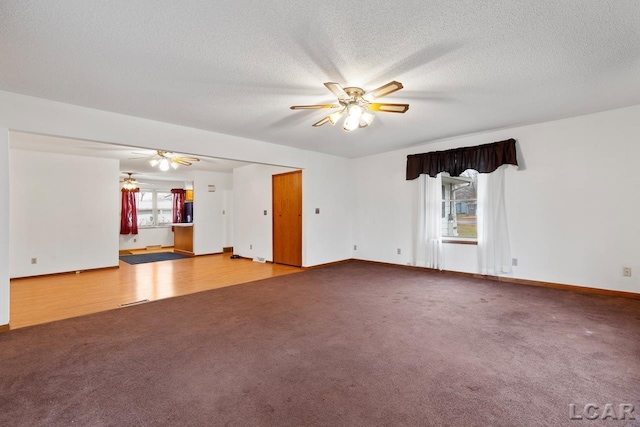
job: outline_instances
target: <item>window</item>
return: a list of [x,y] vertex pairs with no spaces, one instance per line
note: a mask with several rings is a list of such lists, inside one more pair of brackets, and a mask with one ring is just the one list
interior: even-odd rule
[[138,194],[137,209],[138,227],[151,227],[171,224],[173,215],[173,197],[170,191],[166,190],[145,190],[141,189]]
[[447,174],[443,172],[442,179],[442,207],[441,211],[442,219],[442,236],[449,238],[456,238],[473,240],[477,239],[477,180],[478,172],[472,169],[468,169],[462,173],[459,177],[451,177]]

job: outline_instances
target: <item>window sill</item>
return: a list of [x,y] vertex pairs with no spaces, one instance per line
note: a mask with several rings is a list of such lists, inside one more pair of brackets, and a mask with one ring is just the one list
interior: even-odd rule
[[454,238],[449,238],[451,237],[447,238],[443,238],[442,243],[447,244],[454,244],[473,245],[477,245],[478,243],[476,239]]
[[146,226],[139,226],[138,229],[153,229],[164,228],[168,228],[172,227],[172,224],[162,224],[164,225]]

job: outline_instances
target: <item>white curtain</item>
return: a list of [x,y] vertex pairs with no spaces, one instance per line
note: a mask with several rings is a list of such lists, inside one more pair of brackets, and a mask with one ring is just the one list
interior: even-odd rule
[[415,180],[416,192],[413,221],[414,222],[413,233],[414,238],[413,259],[414,265],[424,267],[442,269],[443,267],[441,230],[442,224],[441,218],[442,200],[442,187],[440,175],[435,178],[422,174]]
[[508,165],[503,165],[490,174],[478,174],[478,210],[477,214],[478,228],[478,247],[479,263],[481,274],[492,275],[508,274],[512,273],[511,258],[505,200],[505,169]]

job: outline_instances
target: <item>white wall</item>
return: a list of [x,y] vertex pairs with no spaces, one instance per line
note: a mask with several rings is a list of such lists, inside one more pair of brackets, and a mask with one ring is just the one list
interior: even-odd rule
[[[234,243],[233,234],[233,219],[234,211],[233,207],[234,203],[234,193],[232,189],[227,189],[223,191],[224,197],[224,214],[225,240],[224,247],[233,247]],[[233,181],[233,175],[232,178]]]
[[[94,158],[10,149],[11,174],[10,193],[10,274],[12,278],[116,266],[118,265],[119,197],[118,177],[119,173],[119,161],[112,159]],[[37,264],[31,264],[31,258],[37,258]],[[66,197],[73,197],[73,202],[67,202]]]
[[127,234],[129,235],[119,235],[119,250],[138,249],[143,249],[149,246],[154,246],[159,245],[163,247],[171,247],[174,243],[174,234],[171,229],[171,227],[159,226],[160,227],[144,228],[138,228],[138,235]]
[[[325,162],[322,167],[304,168],[302,173],[303,241],[302,264],[306,266],[323,264],[350,258],[352,191],[351,175],[347,166],[351,161],[345,159],[333,162]],[[272,262],[272,175],[291,171],[296,169],[261,165],[250,165],[234,169],[233,177],[234,187],[234,252],[245,257],[262,257]],[[320,210],[319,214],[315,214],[316,208]]]
[[[226,211],[225,200],[225,191],[232,188],[232,174],[228,173],[199,171],[194,171],[189,174],[193,181],[194,197],[193,205],[194,239],[194,255],[221,253],[226,242],[225,217],[222,211]],[[216,192],[208,192],[208,185],[215,185]]]
[[[411,262],[411,218],[414,182],[405,181],[406,155],[493,142],[513,137],[517,140],[521,167],[507,169],[506,197],[512,254],[519,261],[512,276],[519,278],[640,293],[640,222],[635,219],[640,208],[636,172],[640,155],[640,105],[585,116],[446,140],[353,160],[352,174],[355,185],[355,208],[353,212],[353,244],[358,244],[358,250],[352,253],[355,258],[402,264]],[[445,269],[478,273],[476,246],[447,244],[445,248]],[[622,266],[632,266],[634,277],[622,277]],[[402,248],[402,255],[396,255],[396,248]]]
[[[351,253],[351,237],[352,232],[350,219],[353,208],[353,189],[352,176],[350,170],[352,160],[342,159],[339,161],[327,162],[320,167],[312,167],[303,169],[303,242],[303,266],[308,267],[342,260],[348,258]],[[320,214],[315,213],[316,208],[320,208]]]
[[10,284],[9,280],[10,272],[10,216],[9,212],[10,204],[10,195],[9,144],[9,131],[5,128],[0,128],[0,206],[4,207],[0,212],[0,325],[5,325],[9,324],[9,308]]
[[[233,219],[234,253],[247,258],[261,257],[269,261],[273,261],[272,246],[272,175],[291,171],[296,169],[254,164],[237,168],[233,172],[233,194],[234,198]],[[305,179],[305,174],[303,170],[303,184]],[[303,185],[303,200],[304,198],[304,183]],[[268,215],[263,215],[266,209]]]

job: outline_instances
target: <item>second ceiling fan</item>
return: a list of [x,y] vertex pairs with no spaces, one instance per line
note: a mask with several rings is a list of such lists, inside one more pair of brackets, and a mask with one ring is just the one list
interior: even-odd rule
[[320,126],[328,122],[333,125],[341,119],[343,115],[347,115],[343,124],[343,130],[350,131],[360,127],[366,127],[372,122],[375,116],[371,112],[373,111],[382,112],[405,113],[409,108],[409,104],[373,103],[375,99],[381,98],[403,88],[401,82],[393,81],[374,90],[367,92],[358,87],[349,87],[343,88],[340,84],[332,82],[323,83],[338,99],[338,104],[299,105],[289,107],[294,110],[317,109],[332,109],[339,108],[341,109],[332,113],[312,125],[315,127]]

